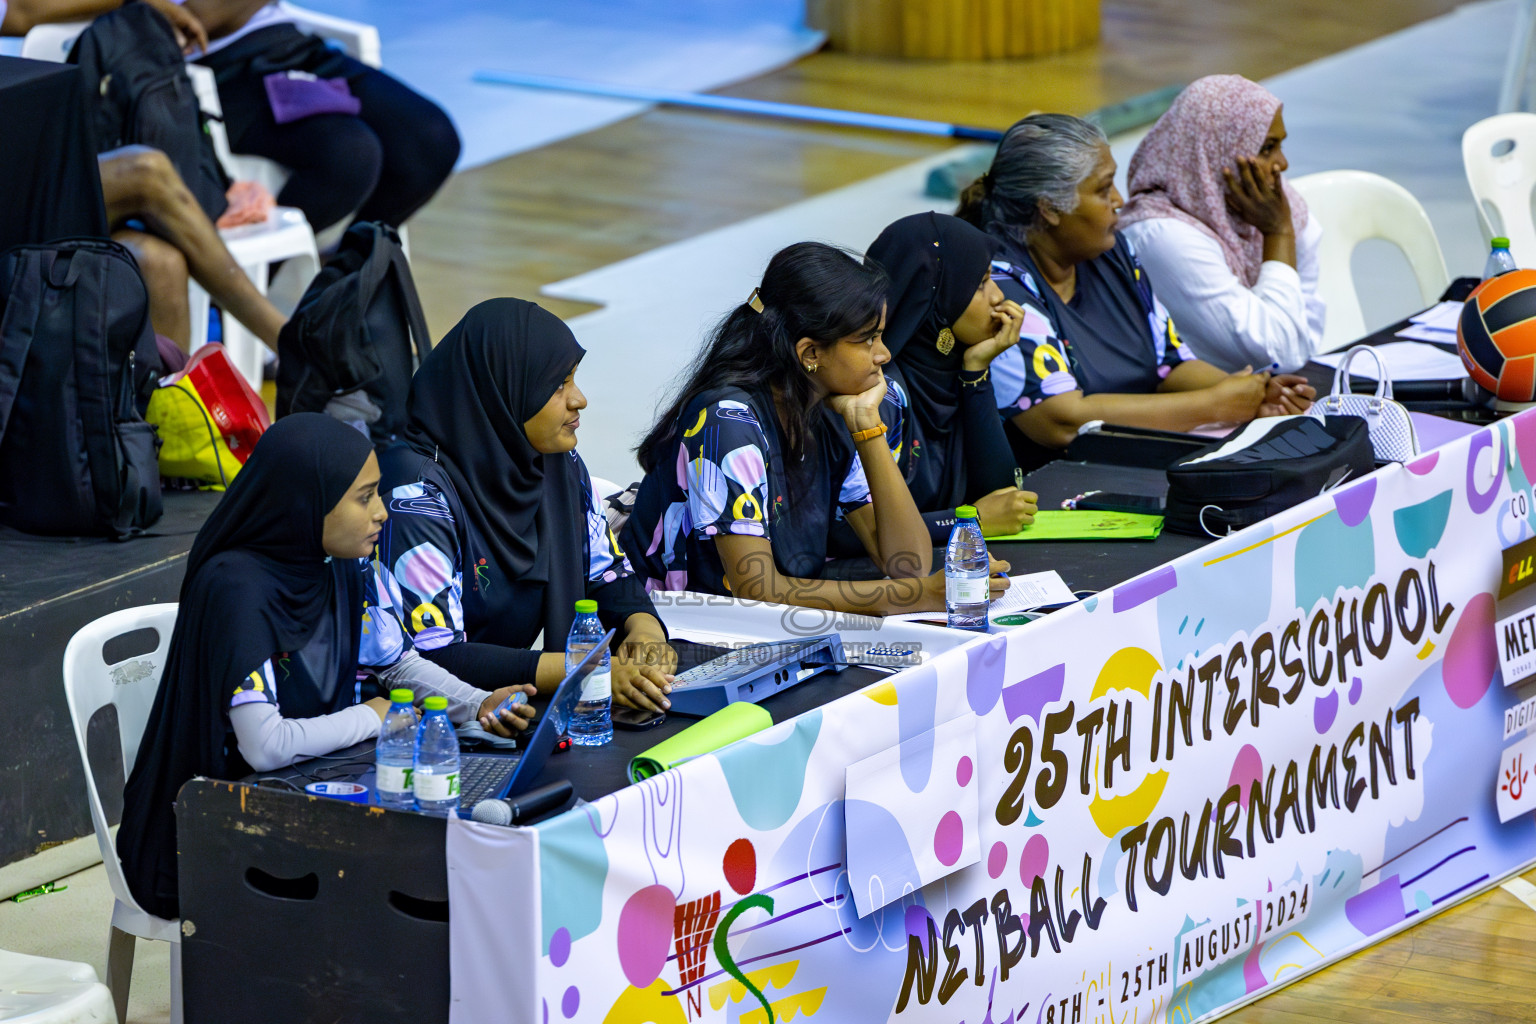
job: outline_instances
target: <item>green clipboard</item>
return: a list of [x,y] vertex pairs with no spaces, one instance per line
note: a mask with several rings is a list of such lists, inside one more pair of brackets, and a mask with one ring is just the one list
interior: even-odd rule
[[1016,534],[987,537],[988,542],[1057,541],[1069,540],[1152,540],[1157,538],[1163,528],[1163,517],[1156,515],[1103,511],[1071,510],[1049,510],[1038,512],[1032,524]]
[[772,717],[766,710],[751,702],[743,701],[731,704],[634,757],[629,764],[628,775],[632,783],[654,776],[688,760],[712,752],[740,739],[773,726]]

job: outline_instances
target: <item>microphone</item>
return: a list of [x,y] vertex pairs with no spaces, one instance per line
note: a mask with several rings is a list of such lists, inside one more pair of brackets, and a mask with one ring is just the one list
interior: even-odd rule
[[513,799],[489,799],[478,801],[471,814],[473,821],[503,826],[508,826],[529,820],[555,808],[563,806],[572,795],[573,788],[569,780],[560,780],[531,790]]
[[1411,381],[1393,381],[1393,393],[1395,398],[1401,401],[1424,401],[1461,402],[1473,405],[1483,405],[1491,395],[1469,377],[1452,379]]

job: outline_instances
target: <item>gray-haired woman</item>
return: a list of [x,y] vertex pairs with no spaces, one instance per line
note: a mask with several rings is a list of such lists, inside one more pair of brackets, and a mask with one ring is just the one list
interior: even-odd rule
[[989,171],[963,194],[958,215],[997,237],[1004,245],[993,272],[1005,295],[1025,309],[1021,343],[993,362],[991,372],[999,406],[1028,439],[1049,449],[1066,447],[1083,424],[1096,419],[1121,424],[1183,431],[1214,423],[1242,423],[1258,416],[1303,412],[1310,404],[1314,390],[1296,375],[1270,375],[1267,367],[1229,374],[1199,360],[1181,339],[1125,238],[1116,231],[1122,198],[1114,182],[1116,166],[1100,128],[1070,115],[1037,114],[1015,123],[1003,139]]

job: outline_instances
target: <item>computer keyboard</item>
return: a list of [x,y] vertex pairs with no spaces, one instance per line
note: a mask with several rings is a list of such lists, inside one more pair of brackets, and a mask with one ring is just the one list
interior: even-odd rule
[[497,797],[505,787],[521,758],[521,754],[505,755],[487,755],[461,754],[460,777],[460,807],[466,811],[472,811],[475,805],[482,800]]
[[837,633],[789,641],[771,641],[730,649],[718,656],[676,675],[669,697],[672,711],[687,715],[707,715],[737,701],[759,701],[843,662],[842,643]]

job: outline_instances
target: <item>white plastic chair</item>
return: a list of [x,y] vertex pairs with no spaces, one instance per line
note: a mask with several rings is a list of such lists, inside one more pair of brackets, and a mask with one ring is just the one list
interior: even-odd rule
[[605,499],[624,490],[622,486],[606,479],[594,475],[589,478],[597,494],[601,499]]
[[1350,259],[1357,244],[1368,239],[1382,239],[1395,245],[1404,252],[1416,278],[1423,306],[1433,305],[1449,283],[1448,271],[1433,227],[1422,205],[1406,189],[1385,177],[1357,170],[1336,170],[1312,174],[1290,180],[1324,230],[1319,252],[1319,290],[1327,306],[1326,326],[1319,352],[1341,349],[1368,333],[1353,278]]
[[1497,115],[1478,122],[1467,129],[1462,138],[1462,154],[1466,176],[1477,208],[1479,223],[1485,243],[1497,236],[1509,237],[1511,254],[1519,266],[1536,266],[1536,228],[1532,216],[1532,192],[1536,185],[1536,113],[1517,112]]
[[111,992],[98,981],[93,969],[87,964],[34,956],[0,949],[0,1021],[9,1024],[107,1024],[116,1019]]
[[[64,653],[63,676],[67,702],[86,777],[88,801],[95,833],[115,902],[112,915],[107,964],[107,984],[111,990],[119,1024],[125,1022],[136,937],[170,942],[171,1024],[182,1023],[180,922],[153,916],[139,906],[128,889],[103,807],[100,787],[109,787],[120,796],[131,772],[163,672],[177,612],[177,604],[155,604],[117,611],[87,624],[72,637]],[[115,706],[124,775],[119,778],[97,778],[88,753],[87,728],[95,713],[109,704]],[[106,662],[104,647],[112,639],[147,627],[159,635],[154,650],[113,664]]]

